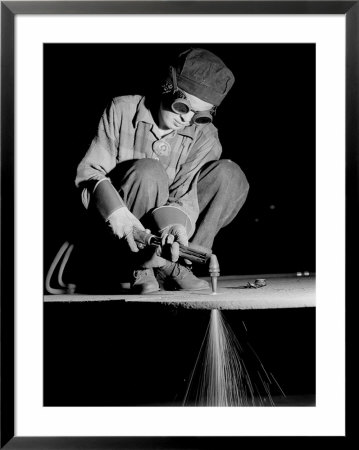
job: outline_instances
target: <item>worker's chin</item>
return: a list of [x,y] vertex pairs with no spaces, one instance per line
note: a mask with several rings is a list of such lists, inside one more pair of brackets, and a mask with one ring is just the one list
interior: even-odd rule
[[172,123],[165,126],[167,127],[163,128],[167,130],[177,131],[181,130],[185,127],[182,125],[177,125]]
[[171,111],[166,111],[168,110],[161,109],[159,115],[159,125],[161,129],[166,130],[172,130],[177,131],[181,130],[187,126],[190,124],[187,122],[181,121],[180,117],[176,114]]
[[177,131],[181,130],[185,127],[183,126],[177,126],[175,125],[171,127],[172,130]]
[[180,130],[185,128],[185,127],[189,125],[190,124],[184,123],[180,123],[176,121],[174,121],[172,125],[172,129],[176,130]]

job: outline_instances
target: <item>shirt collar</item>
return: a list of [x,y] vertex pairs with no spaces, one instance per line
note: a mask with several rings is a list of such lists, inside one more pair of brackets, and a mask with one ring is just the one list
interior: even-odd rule
[[[138,102],[137,110],[134,116],[133,122],[136,129],[139,122],[143,122],[148,123],[154,125],[155,123],[152,115],[150,110],[145,106],[145,97],[142,97],[139,103]],[[193,139],[195,135],[196,127],[195,125],[191,125],[177,131],[177,134],[189,137]]]

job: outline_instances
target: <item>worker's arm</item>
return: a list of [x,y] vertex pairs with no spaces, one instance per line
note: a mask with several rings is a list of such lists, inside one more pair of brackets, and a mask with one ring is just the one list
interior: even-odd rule
[[91,200],[101,215],[107,222],[115,235],[121,239],[124,238],[132,251],[137,252],[138,248],[133,238],[132,229],[136,227],[141,230],[145,230],[140,222],[127,208],[124,202],[117,191],[112,184],[107,175],[116,165],[119,151],[119,137],[121,132],[122,120],[122,111],[121,104],[112,102],[106,109],[101,118],[96,136],[92,142],[89,149],[78,167],[75,183],[77,187],[82,188],[82,202],[87,209]]
[[[84,157],[78,166],[75,182],[76,186],[82,189],[82,200],[85,207],[88,208],[90,201],[94,200],[99,209],[100,214],[106,219],[116,209],[125,205],[115,189],[107,178],[107,175],[116,165],[119,149],[119,136],[121,129],[122,122],[121,109],[116,107],[112,101],[102,115],[98,128],[97,133]],[[104,192],[104,196],[100,195]]]
[[81,186],[81,184],[90,180],[99,180],[109,172],[116,165],[116,157],[118,152],[119,142],[119,135],[122,124],[122,118],[121,109],[112,101],[106,108],[101,117],[96,134],[89,148],[77,169],[77,174],[75,182],[76,186]]
[[214,161],[219,159],[222,151],[222,147],[218,138],[217,129],[211,124],[202,128],[202,130],[195,139],[191,147],[188,157],[175,177],[173,182],[170,187],[168,204],[175,206],[182,210],[188,217],[191,224],[191,230],[188,234],[187,238],[191,237],[195,230],[195,226],[199,213],[199,209],[197,191],[197,180],[201,169],[207,162]]

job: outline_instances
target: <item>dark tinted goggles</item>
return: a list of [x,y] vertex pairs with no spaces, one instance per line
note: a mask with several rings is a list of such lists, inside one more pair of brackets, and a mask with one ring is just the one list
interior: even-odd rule
[[213,119],[212,115],[214,111],[213,110],[201,111],[196,111],[192,109],[190,104],[188,100],[184,98],[177,98],[172,102],[171,107],[172,111],[177,114],[184,115],[192,111],[194,114],[191,120],[193,123],[200,124],[204,124],[211,123]]

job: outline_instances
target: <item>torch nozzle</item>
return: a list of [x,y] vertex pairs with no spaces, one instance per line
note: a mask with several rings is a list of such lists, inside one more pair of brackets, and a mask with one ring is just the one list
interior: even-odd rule
[[211,279],[212,294],[216,294],[217,292],[217,280],[220,274],[220,269],[217,257],[212,253],[210,257],[209,268],[209,272]]

